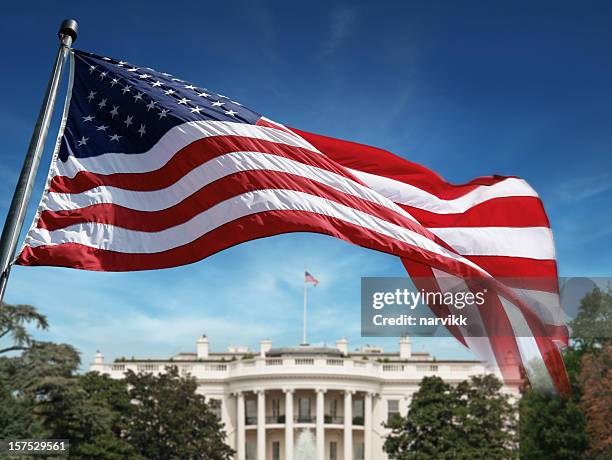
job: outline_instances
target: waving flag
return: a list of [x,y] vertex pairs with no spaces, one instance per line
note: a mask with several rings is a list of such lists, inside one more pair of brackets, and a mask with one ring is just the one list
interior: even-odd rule
[[305,275],[304,282],[307,283],[313,284],[316,287],[319,283],[319,281],[311,274],[307,271],[305,271]]
[[[242,242],[288,232],[305,231],[326,234],[366,247],[401,257],[413,277],[426,273],[438,281],[444,276],[482,279],[491,284],[490,310],[483,314],[483,324],[497,334],[483,346],[455,331],[455,336],[483,358],[500,365],[510,353],[526,365],[536,361],[544,366],[549,383],[560,392],[567,392],[567,380],[556,342],[565,340],[563,326],[543,313],[559,307],[554,302],[558,292],[552,235],[538,195],[520,178],[482,177],[462,186],[452,186],[427,169],[375,148],[290,129],[270,120],[223,95],[157,71],[77,50],[71,56],[71,81],[60,135],[42,200],[17,262],[23,265],[51,265],[103,271],[122,271],[164,268],[191,263]],[[544,280],[532,287],[521,280],[515,287],[496,281],[499,276]],[[516,336],[517,321],[534,333],[530,338]],[[532,299],[547,297],[546,309]]]

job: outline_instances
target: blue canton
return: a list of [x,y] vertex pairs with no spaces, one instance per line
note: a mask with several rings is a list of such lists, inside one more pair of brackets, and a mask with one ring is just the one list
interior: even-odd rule
[[253,124],[262,116],[225,96],[147,67],[143,67],[74,49],[74,80],[68,118],[59,152],[59,159],[65,161],[71,155],[82,158],[96,156],[108,152],[139,153],[146,152],[172,127],[191,121],[213,120]]

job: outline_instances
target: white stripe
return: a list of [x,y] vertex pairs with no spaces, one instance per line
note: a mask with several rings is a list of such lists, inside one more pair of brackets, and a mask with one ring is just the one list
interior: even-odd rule
[[509,178],[492,185],[482,185],[460,197],[448,200],[440,198],[426,191],[412,185],[382,176],[372,174],[352,169],[348,169],[370,187],[395,202],[411,206],[439,214],[463,213],[474,206],[495,198],[524,196],[531,197],[538,197],[537,193],[523,180],[515,178]]
[[462,255],[467,256],[477,255],[500,256],[519,257],[548,260],[555,259],[555,251],[553,242],[552,231],[546,227],[453,227],[451,228],[429,228],[433,233],[437,235]]
[[539,348],[531,330],[523,315],[517,307],[511,302],[500,296],[499,298],[513,329],[515,338],[521,357],[521,361],[529,377],[529,381],[533,387],[541,391],[554,392],[555,388]]
[[[269,170],[293,174],[325,184],[337,190],[383,206],[415,222],[414,218],[402,208],[386,198],[353,180],[329,171],[275,155],[258,152],[233,152],[212,159],[192,170],[167,188],[153,191],[133,191],[111,186],[99,186],[78,194],[61,193],[57,192],[48,193],[44,201],[45,209],[53,211],[82,208],[96,204],[109,203],[140,211],[158,211],[174,206],[202,188],[217,180],[235,173],[256,170]],[[287,181],[291,181],[291,176],[287,176]]]
[[241,123],[217,121],[193,121],[172,127],[148,152],[131,154],[121,153],[107,153],[92,157],[78,158],[71,154],[66,162],[58,161],[52,175],[73,177],[80,171],[102,174],[125,173],[141,173],[157,170],[163,166],[181,149],[198,140],[210,137],[232,135],[249,137],[302,148],[321,154],[317,150],[299,136],[277,129]]
[[70,242],[82,244],[91,247],[126,253],[155,253],[175,248],[186,244],[224,224],[243,217],[261,212],[281,210],[301,210],[333,217],[362,227],[367,230],[413,245],[427,251],[464,263],[486,275],[488,274],[475,264],[446,249],[424,236],[361,211],[335,202],[301,192],[286,190],[267,189],[242,194],[228,199],[201,213],[184,223],[159,232],[147,232],[131,230],[106,224],[94,223],[85,223],[77,224],[53,231],[40,228],[34,229],[26,236],[29,246],[54,245]]

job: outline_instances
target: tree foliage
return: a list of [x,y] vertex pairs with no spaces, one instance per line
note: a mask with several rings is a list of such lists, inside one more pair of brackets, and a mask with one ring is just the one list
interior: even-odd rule
[[196,393],[197,383],[193,377],[179,377],[177,368],[173,366],[167,368],[165,373],[156,376],[151,374],[138,374],[128,371],[126,378],[132,403],[126,430],[128,440],[145,458],[162,460],[171,459],[186,459],[229,460],[234,453],[224,442],[225,435],[222,424],[210,409],[203,395]]
[[0,340],[4,338],[10,338],[12,344],[5,347],[0,347],[0,355],[6,353],[13,351],[21,351],[26,349],[32,344],[32,337],[26,326],[31,323],[40,329],[47,329],[48,325],[47,318],[36,310],[33,306],[21,304],[19,305],[9,305],[1,302],[0,307]]
[[197,385],[193,379],[179,377],[175,368],[169,369],[168,374],[159,376],[131,373],[126,380],[114,380],[107,376],[95,373],[79,374],[80,356],[71,345],[35,341],[26,328],[32,324],[43,329],[48,327],[46,318],[29,305],[3,305],[0,309],[0,338],[8,339],[10,344],[0,350],[6,356],[0,356],[0,438],[58,438],[70,440],[70,457],[77,459],[192,459],[227,460],[234,452],[224,443],[225,437],[222,425],[210,410],[203,397],[196,393]]
[[419,389],[413,396],[408,413],[405,417],[397,417],[386,424],[392,431],[384,443],[384,450],[399,460],[456,459],[506,459],[514,456],[516,442],[514,438],[515,410],[508,397],[500,392],[502,384],[493,376],[477,376],[454,387],[438,377],[425,377],[422,381]]
[[612,291],[596,288],[583,298],[576,318],[569,324],[572,331],[572,344],[562,353],[572,387],[572,394],[565,399],[553,394],[543,394],[528,388],[524,390],[520,405],[520,453],[522,458],[537,459],[548,459],[611,458],[610,452],[612,425],[612,403],[609,347],[612,330]]

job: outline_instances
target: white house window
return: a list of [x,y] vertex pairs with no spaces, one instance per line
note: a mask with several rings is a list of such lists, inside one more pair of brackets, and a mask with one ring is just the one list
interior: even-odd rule
[[337,399],[334,399],[330,401],[330,415],[332,418],[336,418],[337,416],[337,407],[338,403]]
[[253,425],[257,423],[257,401],[253,399],[247,399],[245,402],[245,406],[246,424],[249,425]]
[[364,444],[363,442],[359,442],[355,444],[355,449],[354,456],[355,460],[364,460]]
[[400,415],[399,410],[399,400],[388,400],[387,403],[387,422],[391,422],[391,420],[395,417]]
[[310,398],[299,398],[298,415],[298,422],[310,422],[311,404]]
[[246,443],[245,456],[246,460],[256,460],[256,442],[251,442],[247,441]]
[[280,415],[280,400],[278,399],[273,399],[272,402],[272,417],[277,420]]
[[280,460],[280,442],[278,441],[274,441],[272,444],[272,460]]
[[329,454],[329,459],[332,460],[337,460],[337,444],[335,441],[331,441],[329,447],[330,447]]

